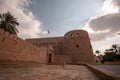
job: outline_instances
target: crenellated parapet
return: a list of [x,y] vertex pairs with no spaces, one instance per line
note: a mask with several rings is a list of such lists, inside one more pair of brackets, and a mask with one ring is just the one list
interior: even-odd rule
[[9,32],[5,32],[4,30],[0,29],[0,61],[36,61],[40,63],[47,63],[46,59],[47,55],[46,57],[47,53],[47,48],[45,47],[43,48],[42,46],[41,48],[36,46],[36,45],[33,44],[20,38],[15,35],[9,34]]
[[86,38],[84,37],[88,38],[88,33],[84,30],[73,30],[68,32],[64,35],[65,39],[72,38]]
[[4,42],[3,40],[7,39],[11,39],[15,41],[14,42],[17,44],[18,43],[24,44],[24,46],[31,47],[40,48],[38,47],[35,45],[34,45],[31,43],[18,37],[15,35],[9,34],[9,32],[5,32],[3,29],[0,29],[0,39]]

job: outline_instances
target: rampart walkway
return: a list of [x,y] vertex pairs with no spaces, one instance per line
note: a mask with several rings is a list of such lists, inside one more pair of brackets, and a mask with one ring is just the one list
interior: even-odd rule
[[9,64],[10,65],[6,64],[2,65],[0,63],[0,80],[100,80],[96,75],[89,70],[86,66],[80,65],[81,66],[73,65],[67,65],[59,66],[55,65],[57,66],[53,65],[32,65],[34,64],[30,65],[17,65],[13,64],[15,65],[11,64],[13,65]]

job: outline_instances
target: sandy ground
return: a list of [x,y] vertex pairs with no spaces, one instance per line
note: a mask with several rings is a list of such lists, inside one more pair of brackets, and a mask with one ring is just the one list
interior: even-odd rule
[[3,64],[5,65],[1,64],[3,65],[0,64],[0,80],[99,80],[98,77],[89,70],[87,69],[88,68],[82,65],[78,66],[80,65],[65,65],[61,66],[55,65],[19,65],[11,64],[13,65]]

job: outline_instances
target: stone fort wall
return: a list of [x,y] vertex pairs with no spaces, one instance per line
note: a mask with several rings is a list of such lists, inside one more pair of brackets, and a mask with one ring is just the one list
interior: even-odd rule
[[49,37],[47,38],[38,38],[26,39],[26,41],[28,41],[35,45],[39,47],[43,47],[52,46],[54,50],[54,53],[57,54],[62,54],[63,52],[62,53],[63,50],[62,49],[63,45],[64,37]]
[[85,63],[95,63],[95,59],[93,54],[92,47],[90,41],[89,36],[87,32],[83,30],[75,30],[67,32],[64,36],[65,39],[63,49],[64,50],[63,53],[67,55],[71,55],[72,57],[72,63],[82,63],[80,64]]
[[72,30],[74,31],[70,31],[66,33],[63,37],[53,37],[45,38],[25,39],[28,41],[38,46],[39,47],[47,46],[51,45],[53,48],[54,58],[53,63],[57,64],[62,63],[79,63],[77,64],[84,63],[93,63],[91,64],[95,63],[95,59],[93,53],[90,41],[89,36],[87,32],[83,30]]
[[23,40],[18,37],[14,35],[8,34],[10,33],[3,31],[5,30],[0,29],[0,61],[36,61],[40,63],[47,63],[47,51],[48,51],[46,47],[42,47],[40,48],[35,45],[34,45],[27,41]]
[[91,64],[95,63],[95,60],[93,55],[92,48],[91,46],[89,37],[87,32],[83,30],[75,30],[68,32],[62,37],[56,37],[44,38],[26,39],[26,41],[21,39],[18,37],[14,35],[8,34],[10,33],[3,31],[5,30],[0,29],[0,61],[35,61],[41,63],[52,63],[56,64],[67,63],[79,63],[77,64],[86,63],[91,63]]

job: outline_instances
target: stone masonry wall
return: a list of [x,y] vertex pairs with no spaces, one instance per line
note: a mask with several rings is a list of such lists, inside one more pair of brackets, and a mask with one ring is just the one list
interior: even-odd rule
[[14,35],[8,34],[10,33],[3,31],[5,30],[0,29],[0,61],[36,61],[40,63],[47,63],[47,59],[46,61],[47,55],[46,57],[47,53],[47,49],[46,47],[42,47],[40,48],[34,45],[27,41],[23,40],[18,37]]
[[68,32],[62,37],[55,37],[43,38],[39,38],[25,39],[30,42],[31,42],[31,43],[36,45],[40,47],[51,45],[53,47],[54,59],[54,63],[57,64],[66,63],[81,64],[87,63],[91,64],[95,64],[95,59],[93,54],[92,47],[90,41],[89,36],[87,32],[83,30],[73,30]]
[[86,63],[93,64],[95,63],[95,59],[92,51],[92,47],[90,41],[89,36],[87,32],[83,30],[72,30],[74,31],[70,31],[65,34],[65,42],[62,44],[64,44],[63,47],[63,52],[65,53],[62,53],[68,55],[72,57],[72,63],[77,63],[82,64]]
[[55,55],[54,58],[54,64],[62,64],[71,63],[72,61],[70,56],[66,55]]
[[33,44],[34,44],[39,47],[45,47],[50,45],[55,49],[53,51],[54,53],[59,55],[63,53],[63,47],[64,43],[63,45],[64,37],[49,37],[47,38],[38,38],[26,39],[26,41],[28,41],[32,43]]

